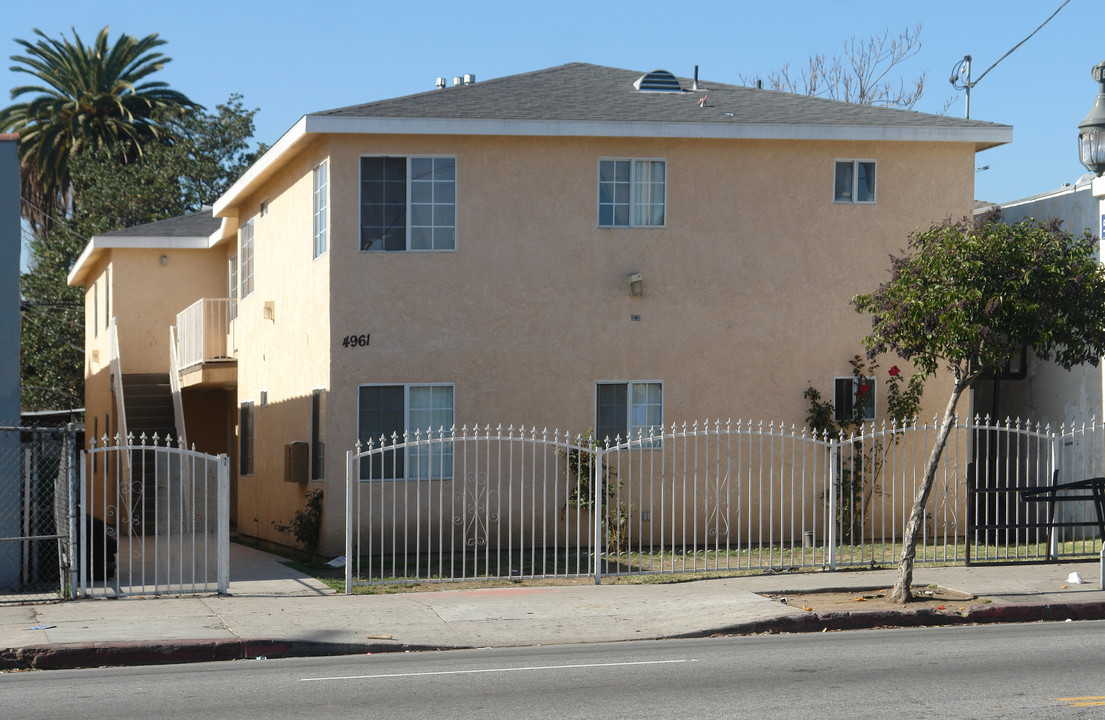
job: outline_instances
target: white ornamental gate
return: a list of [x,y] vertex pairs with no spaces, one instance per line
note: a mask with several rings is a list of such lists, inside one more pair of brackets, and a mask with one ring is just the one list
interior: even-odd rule
[[89,450],[81,453],[81,489],[79,527],[80,560],[78,583],[81,597],[144,595],[176,595],[216,592],[226,594],[229,581],[229,458],[225,455],[214,456],[173,445],[170,437],[162,441],[144,436],[122,443],[103,438],[99,447],[93,441]]

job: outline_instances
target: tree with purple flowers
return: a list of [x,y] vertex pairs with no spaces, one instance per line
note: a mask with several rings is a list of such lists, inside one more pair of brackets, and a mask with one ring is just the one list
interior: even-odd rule
[[1001,369],[1025,346],[1040,359],[1053,361],[1067,369],[1087,362],[1095,365],[1105,352],[1105,272],[1096,256],[1096,238],[1088,231],[1077,237],[1062,229],[1058,220],[1039,221],[1030,219],[1009,226],[994,211],[977,220],[949,221],[910,235],[907,255],[891,257],[890,278],[873,292],[855,296],[852,302],[857,311],[871,315],[872,329],[865,342],[870,358],[888,351],[912,362],[927,377],[944,367],[954,381],[905,530],[897,579],[889,599],[903,603],[910,601],[914,559],[926,505],[960,398],[978,376]]

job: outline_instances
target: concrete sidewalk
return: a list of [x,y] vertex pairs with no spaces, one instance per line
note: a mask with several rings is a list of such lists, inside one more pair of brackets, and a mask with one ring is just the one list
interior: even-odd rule
[[[148,664],[246,658],[308,656],[415,650],[544,645],[770,632],[794,632],[888,626],[1105,618],[1105,592],[1100,590],[1098,562],[990,567],[918,568],[915,573],[915,585],[934,584],[990,600],[965,612],[920,610],[813,613],[766,598],[760,593],[791,594],[814,591],[886,588],[893,584],[896,571],[816,572],[638,585],[585,585],[457,590],[444,585],[440,591],[352,596],[336,594],[320,582],[284,566],[277,557],[240,545],[233,545],[230,596],[104,600],[0,606],[0,669],[83,667]],[[1069,584],[1066,577],[1077,570],[1085,584]]]

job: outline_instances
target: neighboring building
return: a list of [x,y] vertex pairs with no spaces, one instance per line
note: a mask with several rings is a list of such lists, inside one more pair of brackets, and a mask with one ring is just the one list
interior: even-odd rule
[[[1051,362],[1042,362],[1028,351],[1018,377],[1011,379],[982,379],[976,385],[974,395],[974,412],[999,419],[1026,419],[1054,428],[1062,425],[1075,426],[1103,419],[1103,397],[1102,368],[1086,364],[1067,370]],[[1105,219],[1101,200],[1092,194],[1093,174],[1086,174],[1073,185],[1068,184],[1056,190],[998,205],[1004,220],[1012,224],[1028,218],[1044,219],[1057,218],[1063,221],[1063,228],[1078,236],[1088,230],[1100,241]],[[1102,448],[1091,445],[1074,457],[1084,457],[1087,467],[1102,467]],[[992,206],[982,206],[975,212],[984,212]]]
[[[831,388],[860,348],[869,321],[851,310],[849,299],[886,279],[889,254],[902,250],[910,230],[973,210],[975,152],[1011,141],[1010,126],[827,100],[580,63],[478,83],[469,77],[450,88],[304,116],[215,204],[213,212],[94,237],[69,277],[87,289],[86,423],[90,437],[120,427],[110,388],[110,321],[118,325],[120,375],[179,375],[187,440],[203,450],[234,455],[234,519],[241,535],[287,543],[272,525],[289,521],[309,487],[326,488],[322,552],[341,553],[346,453],[358,440],[415,427],[510,424],[615,434],[658,423],[737,417],[803,423],[805,387]],[[285,483],[285,454],[307,445],[309,484]],[[169,327],[176,325],[183,369],[170,371]],[[165,421],[132,421],[128,407],[125,425],[165,429]]]

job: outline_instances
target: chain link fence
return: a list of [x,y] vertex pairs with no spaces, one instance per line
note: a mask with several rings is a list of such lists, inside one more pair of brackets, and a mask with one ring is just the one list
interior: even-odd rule
[[64,428],[0,427],[0,602],[7,603],[71,598],[75,583],[71,540],[76,525],[77,465],[75,457],[80,441],[78,426],[70,425]]

